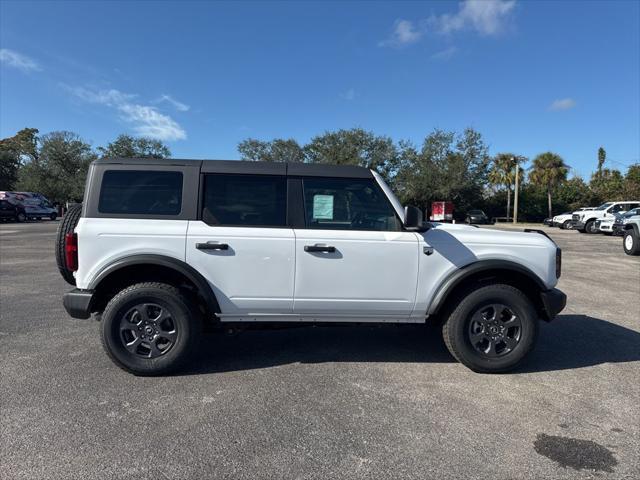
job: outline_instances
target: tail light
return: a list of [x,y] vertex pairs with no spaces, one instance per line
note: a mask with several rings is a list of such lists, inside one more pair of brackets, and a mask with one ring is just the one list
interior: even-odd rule
[[67,233],[65,236],[65,261],[67,269],[71,271],[77,271],[78,267],[78,250],[77,235],[74,233]]
[[555,263],[556,271],[556,277],[560,279],[561,274],[562,254],[561,248],[557,248],[556,251],[556,259]]

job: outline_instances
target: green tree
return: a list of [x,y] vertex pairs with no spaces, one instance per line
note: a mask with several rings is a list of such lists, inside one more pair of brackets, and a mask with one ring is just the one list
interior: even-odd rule
[[305,157],[307,162],[314,163],[345,165],[356,165],[373,169],[388,179],[393,178],[397,171],[397,149],[391,138],[387,136],[379,136],[359,128],[354,129],[333,131],[314,137],[304,148]]
[[89,144],[85,143],[79,136],[71,132],[60,131],[48,133],[40,138],[40,145],[36,157],[24,164],[19,173],[18,186],[21,190],[41,192],[52,201],[62,203],[69,200],[80,201],[83,196],[85,180],[89,165],[96,157]]
[[[511,195],[515,181],[516,169],[516,164],[524,162],[524,157],[518,156],[511,153],[498,153],[493,159],[488,175],[488,181],[494,186],[500,188],[505,187],[507,194],[507,218],[510,217]],[[519,182],[522,184],[524,177],[524,169],[518,169]]]
[[625,199],[632,200],[640,200],[640,163],[636,163],[629,167],[624,179],[624,195]]
[[37,157],[38,139],[38,130],[34,128],[26,128],[19,131],[16,135],[0,140],[0,190],[13,190],[17,181],[19,169],[24,162],[30,161]]
[[603,201],[611,201],[624,200],[625,193],[624,188],[625,180],[621,172],[615,169],[608,169],[606,168],[601,171],[595,173],[592,177],[590,184],[591,189],[597,197]]
[[537,156],[534,160],[529,177],[531,182],[536,185],[543,187],[546,191],[548,203],[548,216],[552,218],[552,194],[560,185],[566,181],[568,172],[568,168],[563,159],[557,154],[550,152],[546,152]]
[[601,176],[603,166],[606,160],[606,152],[604,148],[603,147],[599,147],[598,152],[598,165],[597,170],[598,176]]
[[238,149],[242,160],[253,161],[278,162],[304,162],[304,152],[302,148],[294,139],[275,139],[271,141],[265,141],[249,138],[238,143]]
[[402,143],[398,156],[399,169],[396,181],[403,200],[408,203],[413,203],[423,208],[429,207],[432,201],[440,200],[453,201],[457,211],[464,212],[470,208],[478,206],[482,201],[482,195],[487,178],[489,163],[488,149],[479,133],[472,129],[466,129],[461,136],[456,136],[454,132],[436,130],[426,137],[419,153],[410,143]]
[[101,157],[118,158],[166,158],[171,157],[171,150],[164,144],[158,140],[142,137],[137,138],[126,134],[121,134],[112,142],[105,147],[97,147]]

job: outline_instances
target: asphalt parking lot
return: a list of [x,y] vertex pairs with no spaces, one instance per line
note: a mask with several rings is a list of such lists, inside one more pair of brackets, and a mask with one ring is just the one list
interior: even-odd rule
[[543,324],[537,348],[518,372],[502,375],[477,375],[452,360],[436,330],[418,326],[324,327],[245,332],[237,335],[209,334],[204,349],[188,372],[168,378],[137,378],[115,367],[100,348],[97,322],[68,318],[61,304],[62,294],[70,288],[59,276],[52,251],[57,222],[0,225],[0,477],[4,479],[139,478],[203,479],[208,478],[374,478],[613,479],[640,478],[640,258],[624,255],[621,239],[541,227],[563,247],[563,274],[559,287],[568,294],[568,307],[553,324]]

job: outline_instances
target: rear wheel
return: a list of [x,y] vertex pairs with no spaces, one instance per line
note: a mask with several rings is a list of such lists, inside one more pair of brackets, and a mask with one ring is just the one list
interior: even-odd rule
[[640,239],[633,229],[629,230],[626,230],[624,235],[623,242],[623,247],[626,254],[631,255],[640,255]]
[[52,213],[51,215],[50,213],[49,219],[53,221],[55,221],[57,217],[57,214],[56,213]]
[[19,212],[16,216],[16,221],[20,223],[25,222],[27,218],[26,219],[26,215],[22,212]]
[[532,349],[537,337],[538,327],[538,320],[535,309],[530,300],[519,290],[506,284],[493,284],[468,291],[460,300],[457,306],[448,317],[443,326],[443,337],[448,349],[455,358],[469,368],[477,372],[494,373],[503,372],[515,368]]
[[167,374],[182,367],[196,349],[201,335],[202,326],[201,315],[192,303],[177,288],[167,284],[147,282],[133,285],[123,290],[110,300],[102,314],[101,337],[104,348],[109,357],[121,368],[133,374],[146,376]]
[[69,208],[59,225],[57,231],[55,245],[56,262],[60,273],[66,282],[72,285],[75,285],[75,278],[72,271],[66,266],[65,249],[65,237],[67,233],[72,233],[74,230],[81,216],[82,206],[81,204],[76,204]]

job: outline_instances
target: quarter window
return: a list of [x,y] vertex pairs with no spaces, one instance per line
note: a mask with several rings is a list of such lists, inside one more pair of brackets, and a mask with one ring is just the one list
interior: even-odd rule
[[287,185],[285,176],[258,175],[207,174],[205,178],[204,195],[202,218],[204,222],[210,225],[279,227],[286,226],[286,199]]
[[370,179],[305,178],[303,182],[306,222],[307,228],[321,229],[385,231],[399,231],[402,227],[391,205],[376,183]]
[[104,172],[101,188],[98,209],[99,213],[112,214],[164,215],[179,215],[181,211],[183,176],[181,172],[156,171],[150,170],[139,171],[123,170],[113,170]]

